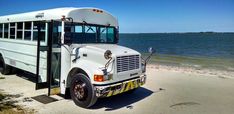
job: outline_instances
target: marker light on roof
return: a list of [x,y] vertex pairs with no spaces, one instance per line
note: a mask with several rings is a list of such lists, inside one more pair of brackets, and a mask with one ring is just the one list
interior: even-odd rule
[[93,11],[99,13],[103,13],[103,11],[102,10],[94,9],[93,10]]

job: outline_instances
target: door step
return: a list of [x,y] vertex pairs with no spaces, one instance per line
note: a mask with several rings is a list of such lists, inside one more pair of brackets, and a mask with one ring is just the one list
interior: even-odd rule
[[50,95],[55,95],[60,94],[61,90],[60,87],[55,87],[57,88],[51,88],[50,91]]
[[46,95],[38,95],[40,96],[30,97],[33,99],[41,103],[46,104],[51,103],[59,100],[54,98],[53,98]]

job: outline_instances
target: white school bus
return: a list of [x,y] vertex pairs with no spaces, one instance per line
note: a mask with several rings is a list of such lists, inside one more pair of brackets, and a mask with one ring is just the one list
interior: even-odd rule
[[55,94],[70,95],[76,105],[86,108],[90,107],[96,102],[97,98],[104,97],[108,97],[128,91],[132,91],[145,84],[146,79],[145,70],[147,60],[143,61],[139,52],[129,48],[117,45],[118,41],[118,30],[119,28],[117,19],[109,13],[101,9],[95,8],[58,8],[54,9],[51,9],[18,14],[2,16],[0,16],[0,72],[5,75],[10,73],[12,69],[16,68],[35,74],[36,82],[36,89],[48,88],[48,95]]

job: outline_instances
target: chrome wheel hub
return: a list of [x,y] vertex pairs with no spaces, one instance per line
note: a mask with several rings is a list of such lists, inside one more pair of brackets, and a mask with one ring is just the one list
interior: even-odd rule
[[74,86],[74,93],[78,100],[83,100],[87,97],[86,92],[86,84],[84,83],[80,83],[82,82],[78,83]]

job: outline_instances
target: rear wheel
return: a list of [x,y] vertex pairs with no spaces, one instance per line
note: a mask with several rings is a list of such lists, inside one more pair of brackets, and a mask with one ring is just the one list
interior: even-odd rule
[[6,64],[5,63],[5,62],[2,56],[0,56],[0,70],[1,74],[5,75],[9,74],[11,70],[11,66],[10,66]]
[[95,104],[97,100],[96,94],[96,90],[95,92],[94,88],[89,79],[86,75],[80,73],[75,75],[74,75],[72,79],[70,89],[71,97],[76,105],[84,108],[88,108]]

